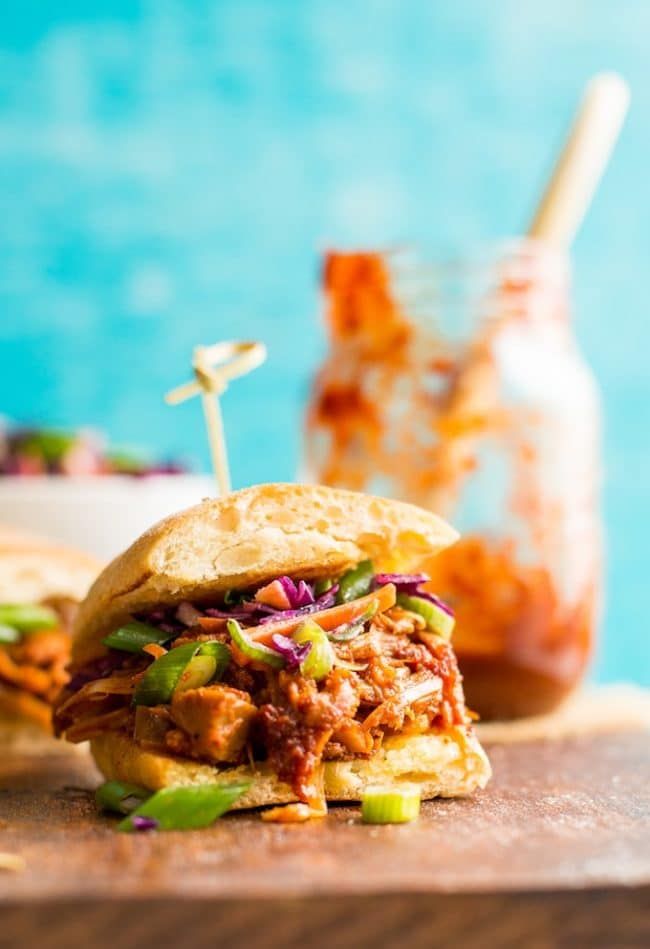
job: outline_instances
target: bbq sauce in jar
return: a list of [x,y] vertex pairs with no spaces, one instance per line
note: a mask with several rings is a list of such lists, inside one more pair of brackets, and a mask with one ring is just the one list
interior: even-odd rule
[[316,378],[306,421],[306,475],[313,480],[411,501],[445,516],[460,530],[463,539],[430,562],[431,588],[455,609],[457,620],[453,641],[463,674],[468,705],[485,718],[512,718],[551,711],[582,679],[593,647],[599,612],[602,558],[599,495],[600,459],[600,405],[595,381],[579,350],[569,318],[569,262],[564,255],[541,244],[523,240],[500,245],[468,259],[435,264],[401,253],[327,255],[324,277],[330,351]]

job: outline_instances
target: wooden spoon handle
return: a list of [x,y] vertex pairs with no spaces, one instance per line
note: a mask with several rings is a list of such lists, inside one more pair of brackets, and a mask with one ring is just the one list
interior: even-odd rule
[[601,73],[590,81],[564,147],[559,157],[528,232],[529,236],[562,246],[570,246],[591,201],[617,139],[629,105],[630,94],[628,85],[622,77],[615,73]]

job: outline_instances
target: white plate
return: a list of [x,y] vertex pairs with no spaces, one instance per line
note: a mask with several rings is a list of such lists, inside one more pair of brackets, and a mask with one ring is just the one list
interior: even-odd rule
[[206,475],[155,475],[139,478],[120,475],[78,477],[56,476],[0,477],[0,523],[28,530],[89,552],[105,561],[111,559],[127,547],[150,526],[170,514],[191,506],[216,493],[214,480]]

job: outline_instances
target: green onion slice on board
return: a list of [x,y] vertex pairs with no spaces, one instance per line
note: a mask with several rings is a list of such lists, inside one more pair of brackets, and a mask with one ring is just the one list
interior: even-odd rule
[[420,791],[418,787],[394,789],[382,787],[368,788],[362,795],[362,819],[364,823],[378,824],[399,823],[407,823],[417,819],[420,811]]
[[[170,703],[174,692],[187,668],[195,656],[209,656],[215,660],[215,669],[212,679],[219,680],[230,660],[230,652],[227,646],[220,642],[209,641],[203,642],[188,643],[170,650],[151,664],[137,686],[133,700],[134,705],[151,706]],[[201,685],[208,684],[202,680]]]
[[151,795],[150,791],[134,785],[126,784],[116,781],[107,781],[98,788],[95,793],[95,800],[98,807],[103,810],[110,811],[125,815],[133,812]]
[[230,809],[233,805],[250,787],[252,782],[242,782],[169,788],[157,791],[118,825],[118,831],[129,832],[140,829],[181,830],[203,828],[210,825]]

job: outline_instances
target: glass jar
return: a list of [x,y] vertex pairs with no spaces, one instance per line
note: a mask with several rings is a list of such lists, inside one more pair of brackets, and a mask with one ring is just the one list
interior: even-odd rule
[[430,562],[431,588],[456,610],[457,623],[454,638],[469,705],[484,718],[507,718],[548,712],[580,682],[593,646],[601,590],[600,449],[600,409],[596,383],[577,346],[569,318],[569,263],[565,255],[541,244],[521,239],[494,247],[467,260],[432,265],[411,253],[328,254],[323,272],[330,351],[315,381],[306,421],[305,475],[311,480],[407,500],[436,511],[460,529],[461,540]]

